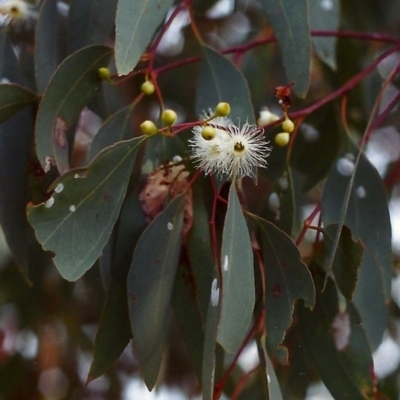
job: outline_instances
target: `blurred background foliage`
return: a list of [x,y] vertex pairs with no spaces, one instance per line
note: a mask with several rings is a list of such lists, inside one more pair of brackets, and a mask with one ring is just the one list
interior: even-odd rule
[[[218,399],[399,399],[399,345],[400,287],[397,262],[400,253],[399,218],[400,145],[398,112],[399,93],[400,9],[395,0],[286,0],[136,0],[0,0],[0,66],[0,274],[0,399]],[[213,176],[198,175],[189,157],[187,141],[200,114],[222,101],[230,102],[233,122],[260,121],[273,148],[266,169],[259,169],[257,183],[246,177],[235,186]],[[289,114],[296,126],[288,145],[280,147],[275,142],[286,109],[276,96],[276,87],[287,87]],[[178,119],[169,134],[160,119],[160,109],[175,109]],[[152,120],[165,133],[143,138],[139,125],[145,120]],[[279,118],[275,121],[262,119],[266,107]],[[149,80],[156,91],[148,95],[141,85]]]

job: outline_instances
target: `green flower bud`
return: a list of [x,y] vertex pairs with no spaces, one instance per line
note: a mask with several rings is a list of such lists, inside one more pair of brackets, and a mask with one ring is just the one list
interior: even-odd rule
[[141,90],[144,94],[149,95],[153,94],[155,90],[155,88],[154,84],[150,81],[146,80],[141,86]]
[[230,105],[229,103],[225,102],[219,102],[215,109],[215,115],[219,117],[225,117],[229,115],[231,110]]
[[282,132],[278,134],[277,134],[275,138],[275,142],[278,146],[282,147],[286,146],[289,142],[290,140],[290,136],[288,132]]
[[162,122],[168,126],[169,126],[173,125],[176,121],[177,120],[177,116],[176,112],[170,109],[165,109],[167,110],[164,110],[161,116],[161,120],[164,121]]
[[153,122],[149,120],[145,120],[140,126],[142,133],[149,136],[152,135],[156,134],[158,132],[158,128],[156,126]]

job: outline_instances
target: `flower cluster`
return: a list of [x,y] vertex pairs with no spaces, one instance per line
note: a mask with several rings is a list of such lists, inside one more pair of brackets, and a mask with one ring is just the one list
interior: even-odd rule
[[266,158],[269,156],[271,149],[265,139],[263,129],[255,125],[252,125],[246,122],[243,126],[237,126],[227,117],[217,117],[210,120],[212,113],[211,111],[201,116],[202,121],[210,121],[204,123],[193,128],[193,138],[189,140],[189,144],[192,150],[191,158],[196,162],[197,166],[203,170],[206,174],[211,174],[216,173],[220,175],[226,174],[231,177],[255,176],[255,167],[267,167],[267,163]]

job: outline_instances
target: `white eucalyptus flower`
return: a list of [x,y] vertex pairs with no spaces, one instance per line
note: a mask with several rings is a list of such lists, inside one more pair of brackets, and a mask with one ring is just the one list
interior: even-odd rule
[[[230,119],[226,117],[218,117],[202,126],[194,126],[193,131],[194,137],[188,141],[192,149],[191,157],[199,167],[207,174],[215,173],[221,175],[225,174],[231,177],[235,175],[236,177],[251,176],[255,176],[254,167],[267,167],[267,163],[266,159],[269,155],[271,150],[264,136],[263,129],[257,126],[246,122],[242,127],[234,125]],[[208,127],[214,128],[214,134],[210,135],[204,135],[205,127],[209,133]],[[201,119],[206,120],[208,115],[206,115]]]
[[32,24],[36,20],[37,16],[37,11],[33,3],[22,0],[5,0],[0,2],[0,14],[4,21],[2,21],[3,25],[8,24],[18,26],[24,24]]

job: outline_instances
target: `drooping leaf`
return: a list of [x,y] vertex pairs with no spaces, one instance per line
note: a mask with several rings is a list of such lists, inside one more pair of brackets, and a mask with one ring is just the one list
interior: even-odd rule
[[199,116],[204,112],[214,108],[219,102],[226,102],[230,103],[231,109],[231,119],[236,124],[239,118],[242,125],[244,122],[254,123],[254,112],[247,84],[241,72],[224,56],[207,46],[202,46],[203,57],[200,74],[197,86],[196,97],[196,110]]
[[[32,112],[28,107],[19,111],[0,125],[0,223],[10,250],[17,265],[27,281],[29,281],[29,266],[34,262],[29,251],[32,230],[27,221],[25,208],[29,198],[28,174],[32,141]],[[18,83],[22,83],[22,77],[18,68],[18,61],[12,48],[1,34],[0,39],[0,60],[1,76]],[[33,99],[37,97],[32,93],[15,84],[0,85],[1,90],[5,90],[6,94],[10,90],[15,94],[21,93],[23,97]],[[1,95],[1,101],[7,101]],[[38,244],[34,240],[32,245]]]
[[147,223],[139,200],[137,191],[132,192],[123,205],[119,224],[115,239],[115,253],[111,263],[109,282],[106,299],[98,327],[95,340],[93,352],[93,359],[88,376],[88,381],[95,379],[101,375],[116,362],[132,337],[130,325],[127,297],[127,288],[126,281],[129,268],[132,258],[133,250],[137,241],[144,229]]
[[[332,266],[335,278],[335,281],[341,292],[346,298],[347,300],[351,300],[355,289],[363,254],[363,247],[361,241],[362,240],[354,241],[352,237],[351,232],[346,226],[343,226],[334,260]],[[337,232],[337,225],[330,225],[324,228],[324,240],[327,246],[328,255],[330,252],[329,250],[332,245]]]
[[200,186],[201,182],[199,178],[193,186],[193,205],[194,219],[192,228],[188,240],[187,246],[191,269],[195,286],[196,295],[196,299],[199,305],[203,324],[205,321],[208,307],[211,283],[215,273],[215,264],[212,252],[212,246],[209,232],[210,222],[210,218],[204,203],[204,197]]
[[[340,21],[340,4],[339,0],[331,0],[327,1],[321,0],[308,1],[310,29],[315,30],[335,31],[338,29]],[[333,36],[327,37],[317,36],[313,36],[312,40],[313,46],[316,52],[321,59],[323,61],[330,67],[335,70],[336,68],[336,46],[337,38]]]
[[265,267],[266,307],[266,318],[267,340],[268,347],[275,353],[285,337],[285,333],[292,321],[292,317],[296,300],[303,299],[307,307],[313,307],[315,300],[315,289],[311,275],[306,265],[302,262],[299,251],[289,236],[267,221],[258,220],[261,235],[263,259]]
[[230,353],[235,353],[240,346],[245,336],[251,322],[255,300],[255,295],[253,261],[253,254],[248,229],[242,211],[236,190],[235,184],[231,184],[228,200],[228,207],[225,220],[222,239],[221,258],[222,288],[221,303],[221,314],[219,323],[217,340],[226,351]]
[[98,68],[107,66],[113,50],[105,46],[92,46],[80,50],[64,60],[62,64],[58,67],[49,84],[38,109],[35,130],[36,153],[43,169],[48,169],[49,157],[57,166],[60,172],[64,173],[69,169],[68,146],[66,132],[76,120],[80,112],[90,99],[95,89],[100,83]]
[[118,281],[111,279],[107,294],[105,305],[103,309],[94,345],[93,359],[87,380],[89,382],[105,373],[114,363],[120,356],[127,345],[132,336],[131,330],[129,325],[128,310],[126,298],[126,282],[122,281]]
[[268,390],[268,400],[284,400],[282,395],[277,377],[272,363],[269,356],[265,345],[266,341],[264,336],[263,336],[260,343],[262,351],[262,355],[261,360],[263,365],[265,369],[265,376],[267,384]]
[[168,10],[174,2],[173,0],[141,0],[137,1],[125,0],[119,0],[118,3],[116,21],[116,38],[115,53],[117,70],[120,75],[126,75],[134,69],[151,40],[158,27],[164,19]]
[[61,18],[57,10],[57,0],[46,0],[42,1],[35,32],[35,72],[37,89],[39,93],[43,93],[51,77],[62,60],[65,36],[63,31],[64,27],[61,21]]
[[217,355],[216,356],[217,346],[218,322],[221,310],[220,293],[220,289],[218,285],[216,277],[213,281],[210,293],[211,293],[208,308],[206,319],[203,353],[202,376],[202,396],[203,400],[213,400],[215,375],[216,371]]
[[70,54],[84,47],[94,44],[106,44],[111,37],[114,26],[117,3],[117,0],[91,0],[87,1],[73,0],[70,2],[68,38],[69,52]]
[[195,294],[196,288],[191,282],[192,276],[187,266],[180,264],[178,268],[172,298],[172,305],[192,362],[195,371],[200,383],[202,382],[203,349],[204,343],[204,331],[203,318],[200,312],[200,308]]
[[23,87],[16,84],[0,84],[0,122],[4,121],[26,106],[38,100],[38,96],[29,90]]
[[135,248],[127,282],[129,313],[134,345],[144,380],[149,390],[153,388],[157,380],[163,352],[165,337],[168,326],[168,318],[172,293],[180,251],[183,217],[183,201],[182,196],[178,196],[150,223],[141,236]]
[[[357,167],[355,163],[358,153],[354,146],[350,146],[348,152],[343,152],[329,173],[322,198],[322,220],[325,226],[337,223],[339,227],[345,225],[349,227],[355,240],[361,240],[364,247],[364,251],[353,300],[366,329],[372,348],[376,348],[380,343],[386,324],[387,312],[386,303],[390,295],[392,268],[391,259],[391,227],[387,202],[381,178],[376,170],[362,154]],[[339,231],[337,232],[330,256],[328,267],[332,265],[337,247]]]
[[132,138],[133,134],[131,118],[133,107],[129,106],[124,108],[116,113],[104,122],[95,136],[91,144],[88,156],[88,163],[103,149],[119,141]]
[[272,26],[281,49],[283,61],[287,77],[289,82],[295,82],[293,89],[298,96],[305,97],[308,90],[310,78],[311,36],[310,36],[308,19],[307,0],[261,0],[262,7],[269,22]]
[[110,235],[125,196],[126,190],[138,148],[143,139],[133,139],[128,141],[120,142],[105,150],[86,168],[72,170],[55,181],[52,186],[54,193],[46,203],[28,208],[28,220],[34,228],[38,239],[44,249],[55,253],[54,262],[63,277],[68,280],[73,281],[81,277],[94,263],[99,256]]
[[334,283],[329,279],[325,290],[319,294],[315,308],[312,312],[303,306],[299,307],[298,317],[302,342],[308,354],[310,359],[327,388],[335,398],[346,400],[357,400],[374,399],[372,376],[373,363],[368,342],[362,321],[352,303],[348,303],[345,311],[340,311],[338,307],[338,298]]

